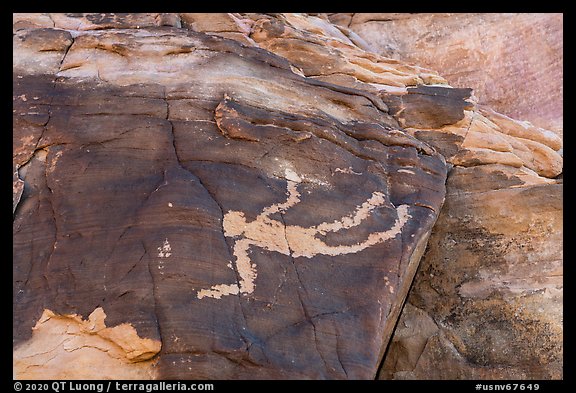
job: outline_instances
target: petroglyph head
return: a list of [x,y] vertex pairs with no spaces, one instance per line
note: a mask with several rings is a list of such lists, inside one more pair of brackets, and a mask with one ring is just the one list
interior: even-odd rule
[[299,183],[302,181],[299,175],[291,169],[290,168],[286,168],[285,171],[285,177],[288,181],[292,181],[298,183]]
[[224,215],[223,220],[223,226],[225,234],[230,237],[237,236],[244,234],[247,223],[246,219],[243,212],[235,211],[229,211]]

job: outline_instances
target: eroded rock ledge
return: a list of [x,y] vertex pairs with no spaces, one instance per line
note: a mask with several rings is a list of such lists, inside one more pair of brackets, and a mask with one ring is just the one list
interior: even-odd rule
[[135,329],[130,325],[125,323],[114,327],[106,327],[105,321],[106,315],[102,308],[96,308],[85,321],[79,315],[58,315],[50,310],[44,310],[41,317],[33,328],[33,338],[17,348],[14,353],[14,369],[16,378],[41,379],[108,379],[152,379],[155,375],[154,367],[157,359],[151,360],[161,349],[160,341],[139,337]]
[[473,88],[481,103],[499,112],[517,119],[527,120],[540,127],[552,130],[562,137],[563,121],[563,13],[519,13],[376,13],[332,14],[328,16],[333,23],[340,24],[356,32],[370,49],[380,54],[405,62],[417,64],[437,70],[454,86]]
[[[43,362],[47,335],[62,343],[67,331],[45,323],[47,311],[53,320],[70,320],[82,327],[94,318],[94,310],[105,310],[108,326],[130,326],[138,338],[154,345],[140,368],[120,366],[105,377],[193,378],[224,379],[241,378],[374,379],[426,244],[445,200],[447,172],[451,169],[448,196],[457,173],[485,172],[487,178],[506,176],[505,189],[557,185],[553,178],[562,172],[561,141],[556,135],[479,107],[468,89],[452,89],[436,72],[373,54],[353,31],[332,24],[324,17],[304,15],[218,14],[14,14],[14,345],[16,378],[60,375],[49,366],[37,368],[31,376],[29,364]],[[465,174],[463,192],[483,190]],[[132,364],[110,352],[98,352],[112,363]],[[91,377],[80,364],[79,370],[68,369],[66,377]],[[53,352],[55,358],[69,356],[65,349]]]

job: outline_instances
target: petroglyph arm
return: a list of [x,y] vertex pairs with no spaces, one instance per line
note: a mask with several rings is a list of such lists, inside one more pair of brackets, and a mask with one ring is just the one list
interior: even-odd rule
[[342,229],[348,229],[360,225],[363,220],[367,218],[371,211],[386,203],[384,196],[381,192],[374,192],[370,198],[349,215],[342,218],[331,223],[323,223],[317,226],[313,227],[318,233],[323,234],[327,232],[336,232]]
[[[371,233],[365,241],[352,245],[329,246],[314,236],[320,232],[314,228],[307,229],[296,226],[287,227],[286,236],[291,249],[293,257],[302,257],[311,258],[319,254],[333,256],[350,254],[359,252],[367,248],[391,239],[400,234],[403,227],[411,216],[408,212],[409,205],[400,205],[397,209],[397,217],[392,227],[386,231]],[[339,221],[331,224],[326,224],[331,231],[337,231],[344,228],[350,228],[358,225],[366,218],[368,213],[376,207],[372,205],[368,206],[365,203],[357,209],[357,213],[351,217],[346,217],[343,222]]]

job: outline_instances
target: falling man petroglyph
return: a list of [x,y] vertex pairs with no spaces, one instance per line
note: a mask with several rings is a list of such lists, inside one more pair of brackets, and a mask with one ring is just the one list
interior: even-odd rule
[[[360,225],[369,215],[373,210],[385,204],[386,200],[383,193],[376,191],[361,205],[351,214],[331,223],[322,223],[316,226],[306,228],[295,225],[286,225],[281,221],[271,219],[270,215],[278,212],[281,214],[300,202],[300,194],[297,189],[301,179],[292,169],[285,169],[285,175],[287,182],[287,198],[285,202],[273,204],[264,208],[254,221],[247,222],[243,212],[237,211],[228,211],[224,216],[223,222],[224,232],[227,237],[237,238],[234,245],[233,252],[236,258],[236,267],[240,281],[236,284],[217,284],[208,289],[200,290],[197,294],[198,299],[209,297],[219,299],[224,295],[237,294],[250,294],[254,291],[257,274],[256,264],[252,263],[248,253],[250,246],[254,246],[294,257],[303,257],[310,258],[320,254],[335,256],[356,253],[369,247],[393,238],[400,234],[403,226],[411,216],[408,212],[408,205],[401,205],[397,207],[397,218],[391,228],[386,231],[371,233],[365,241],[352,245],[329,246],[315,236],[319,234],[324,235],[328,232],[335,232]],[[229,263],[230,268],[234,267]]]

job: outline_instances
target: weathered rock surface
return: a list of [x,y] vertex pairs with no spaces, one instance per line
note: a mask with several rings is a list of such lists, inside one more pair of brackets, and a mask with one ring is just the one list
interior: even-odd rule
[[[558,378],[561,374],[561,206],[562,140],[551,131],[509,118],[477,103],[469,88],[451,88],[437,72],[367,51],[370,46],[351,29],[330,23],[327,17],[296,14],[28,14],[14,16],[14,297],[15,375],[25,379],[29,364],[40,364],[48,342],[65,342],[65,329],[43,323],[42,314],[83,324],[96,309],[106,313],[106,327],[132,330],[130,348],[140,348],[142,340],[162,347],[150,358],[131,360],[121,352],[110,362],[120,362],[118,378],[324,378],[374,378],[434,223],[441,215],[383,368],[380,378],[496,378],[503,376]],[[457,236],[458,246],[447,246],[445,236]],[[447,204],[441,212],[449,169]],[[66,348],[53,352],[54,359],[67,355]],[[518,351],[507,358],[506,346]]]
[[382,379],[563,379],[563,262],[563,242],[562,185],[554,181],[544,182],[534,175],[530,180],[519,170],[503,165],[484,165],[465,168],[456,167],[450,172],[446,202],[434,229],[380,374]]
[[[381,100],[370,93],[298,75],[287,60],[261,49],[244,46],[233,40],[170,26],[159,26],[154,15],[48,15],[54,26],[44,27],[45,15],[14,20],[14,168],[25,185],[14,215],[14,366],[16,378],[64,377],[71,378],[316,378],[374,378],[445,193],[446,164],[442,156],[398,127]],[[106,314],[106,329],[131,331],[122,350],[108,352],[109,339],[93,328],[94,309]],[[145,341],[149,356],[131,356]],[[88,369],[90,361],[107,364],[106,369]],[[65,372],[53,364],[71,363]]]
[[470,88],[453,88],[434,71],[417,66],[406,65],[396,60],[363,50],[341,31],[351,34],[349,30],[338,30],[328,22],[327,17],[294,15],[282,15],[276,18],[260,17],[252,26],[250,36],[258,45],[283,57],[298,67],[298,71],[309,77],[363,91],[379,107],[385,106],[392,117],[409,133],[435,147],[451,164],[466,166],[493,163],[500,163],[533,171],[544,177],[556,177],[562,172],[562,139],[553,132],[533,125],[529,122],[514,120],[483,105],[477,105],[477,100]]
[[550,129],[562,136],[563,124],[563,15],[556,13],[458,13],[452,14],[400,13],[358,14],[331,14],[330,20],[352,30],[365,40],[372,49],[378,53],[405,62],[417,64],[439,71],[450,84],[456,87],[473,88],[480,102],[499,112],[515,118],[529,121],[538,126]]
[[[104,321],[106,316],[102,308],[96,308],[85,321],[77,315],[57,315],[46,309],[33,329],[33,339],[18,347],[14,353],[15,378],[25,377],[32,379],[91,379],[95,377],[102,379],[150,379],[154,377],[154,367],[156,360],[151,360],[159,351],[162,344],[158,341],[139,337],[134,328],[129,323],[107,328]],[[44,352],[39,352],[39,349],[48,349]]]
[[[448,196],[441,217],[447,215],[449,219],[437,221],[421,271],[435,269],[443,273],[430,276],[418,275],[410,296],[410,302],[396,332],[380,376],[384,378],[450,379],[459,378],[487,379],[502,378],[537,379],[562,378],[562,196],[562,181],[553,179],[562,173],[562,140],[557,134],[524,121],[518,121],[477,104],[469,89],[452,89],[439,76],[429,81],[433,86],[420,86],[419,69],[397,64],[398,74],[403,73],[400,80],[385,73],[373,76],[350,69],[350,62],[330,61],[331,56],[316,58],[309,42],[302,43],[309,34],[295,34],[293,24],[288,28],[275,20],[276,36],[289,38],[300,37],[298,44],[306,47],[307,56],[284,49],[284,45],[272,45],[266,40],[267,47],[299,65],[304,74],[373,92],[387,104],[390,113],[408,133],[434,147],[453,167],[447,184]],[[361,63],[367,68],[393,61],[340,44],[340,39],[327,28],[322,28],[322,38],[313,38],[337,59],[370,59]],[[462,296],[458,289],[464,282],[463,276],[476,278],[474,285],[484,296]],[[299,29],[325,25],[321,18],[299,18]],[[415,335],[401,325],[411,319],[423,331]],[[447,302],[452,324],[447,328],[447,316],[439,311]],[[436,282],[434,297],[426,291],[428,281]],[[452,232],[461,232],[462,239],[447,241],[444,236],[459,236]],[[422,309],[413,317],[414,304]],[[403,336],[417,341],[412,347]],[[505,209],[511,199],[516,206]],[[470,267],[470,258],[476,261],[476,267]],[[459,229],[471,220],[475,224]],[[320,63],[330,67],[317,68]],[[499,206],[500,211],[494,212],[494,206]],[[452,247],[455,240],[460,248]]]

